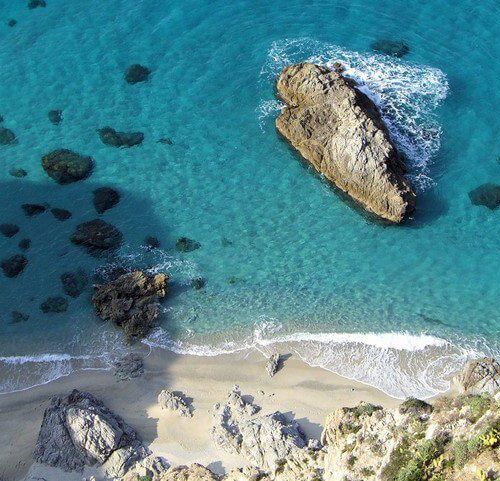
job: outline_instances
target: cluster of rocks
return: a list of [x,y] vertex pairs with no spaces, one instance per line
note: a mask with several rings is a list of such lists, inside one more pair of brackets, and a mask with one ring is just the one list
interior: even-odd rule
[[170,411],[174,412],[178,414],[182,417],[193,417],[193,408],[191,404],[183,393],[164,389],[159,393],[158,398],[158,403],[161,409]]
[[365,94],[358,89],[354,81],[340,72],[310,63],[301,63],[284,68],[277,79],[277,94],[286,105],[276,120],[277,130],[311,165],[318,172],[370,212],[383,219],[399,224],[415,210],[415,194],[405,176],[406,168],[391,139],[387,128],[375,103]]

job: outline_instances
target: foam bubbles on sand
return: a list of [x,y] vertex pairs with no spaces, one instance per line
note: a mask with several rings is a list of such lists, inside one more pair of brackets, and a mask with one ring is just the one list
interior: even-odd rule
[[[309,61],[332,68],[335,62],[341,62],[346,68],[346,74],[358,82],[361,89],[375,101],[381,110],[385,121],[396,144],[405,157],[410,171],[409,175],[417,190],[423,190],[433,183],[430,174],[430,165],[440,146],[441,128],[435,117],[435,110],[447,96],[449,89],[446,75],[439,69],[410,63],[384,55],[348,51],[338,46],[307,39],[286,39],[272,43],[267,60],[261,71],[261,76],[265,81],[274,82],[278,74],[285,66],[301,61]],[[260,124],[268,117],[275,117],[275,113],[280,107],[279,102],[266,99],[261,102],[257,110]]]

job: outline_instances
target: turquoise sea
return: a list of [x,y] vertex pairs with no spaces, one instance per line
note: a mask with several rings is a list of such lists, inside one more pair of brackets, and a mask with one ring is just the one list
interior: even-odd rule
[[[159,327],[145,342],[152,346],[204,356],[246,348],[294,353],[309,363],[379,387],[393,396],[429,396],[447,388],[449,377],[469,357],[481,354],[500,355],[500,211],[471,204],[468,192],[485,183],[500,183],[499,106],[500,70],[500,5],[497,0],[443,2],[436,0],[211,1],[46,0],[46,7],[29,9],[27,0],[0,0],[0,125],[15,132],[17,143],[0,146],[0,223],[15,223],[21,230],[11,238],[0,236],[1,259],[18,253],[20,239],[31,238],[27,268],[15,279],[0,275],[0,393],[24,389],[83,368],[108,368],[113,359],[128,350],[118,330],[94,317],[90,308],[91,286],[78,298],[68,298],[68,312],[44,315],[39,306],[49,296],[62,295],[60,274],[82,268],[91,276],[113,264],[169,272],[172,286]],[[414,217],[401,227],[375,222],[339,198],[333,190],[305,167],[273,127],[280,105],[274,97],[274,81],[282,66],[308,59],[328,65],[340,60],[381,107],[394,138],[406,157],[419,202]],[[94,259],[68,241],[77,223],[100,217],[121,229],[126,240],[116,259]],[[61,187],[41,169],[41,156],[57,148],[68,148],[95,159],[94,173],[83,181]],[[145,133],[143,144],[124,150],[102,144],[96,131],[104,126]],[[106,185],[118,189],[123,197],[117,206],[98,216],[92,204],[92,190]],[[29,218],[21,210],[22,203],[40,203],[71,210],[72,218],[61,223],[48,212]],[[400,59],[373,52],[371,43],[386,39],[405,42],[410,51]],[[123,80],[126,68],[137,62],[153,72],[147,82],[130,85]],[[174,241],[183,235],[198,241],[202,247],[190,253],[177,252]],[[160,239],[162,248],[149,252],[140,245],[148,234]],[[51,124],[47,112],[62,109],[61,124]],[[190,279],[201,276],[207,281],[204,289],[193,290]],[[19,179],[8,174],[11,168],[24,168],[29,175]],[[29,315],[27,320],[12,323],[13,310]]]

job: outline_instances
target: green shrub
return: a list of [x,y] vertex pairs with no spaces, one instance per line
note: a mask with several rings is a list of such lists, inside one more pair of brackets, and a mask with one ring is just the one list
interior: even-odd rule
[[419,399],[410,397],[405,400],[399,407],[399,411],[401,414],[405,414],[409,413],[414,415],[429,414],[433,411],[433,407],[428,403]]
[[468,417],[471,422],[475,422],[481,418],[485,413],[492,405],[492,399],[490,395],[486,393],[479,395],[469,395],[463,396],[460,400],[461,405],[469,407],[469,413]]
[[371,476],[375,475],[375,471],[372,468],[368,467],[364,467],[360,470],[360,474],[364,476]]
[[424,472],[420,463],[415,459],[411,459],[405,466],[400,469],[396,477],[395,481],[424,481]]

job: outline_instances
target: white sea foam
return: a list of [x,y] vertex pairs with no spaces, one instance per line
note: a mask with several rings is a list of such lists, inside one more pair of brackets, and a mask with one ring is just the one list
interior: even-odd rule
[[[287,39],[275,42],[271,45],[266,62],[261,71],[261,78],[266,82],[274,82],[277,74],[287,65],[300,61],[308,61],[331,67],[334,62],[341,62],[346,68],[346,74],[355,79],[362,90],[374,100],[380,108],[390,132],[400,151],[405,155],[410,171],[409,175],[418,190],[423,190],[433,183],[429,172],[431,163],[440,146],[441,129],[435,117],[435,110],[447,96],[449,87],[446,75],[439,69],[410,63],[383,55],[348,51],[338,46],[305,38],[301,39]],[[262,127],[266,118],[275,116],[280,103],[264,98],[257,109],[258,117]]]
[[281,325],[267,321],[258,323],[252,334],[245,338],[228,339],[210,344],[197,344],[191,339],[181,341],[172,339],[169,334],[160,328],[154,331],[144,342],[151,347],[164,348],[180,354],[187,354],[201,356],[214,356],[249,350],[258,350],[267,356],[273,352],[292,352],[311,366],[320,367],[350,379],[374,386],[394,397],[401,399],[410,396],[425,398],[435,395],[448,389],[450,376],[461,368],[468,358],[483,354],[475,349],[462,348],[443,339],[425,334],[415,335],[403,332],[371,333],[317,333],[299,332],[287,334],[281,332]]

